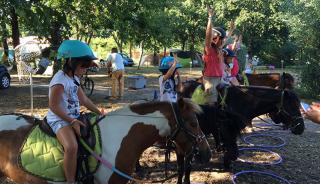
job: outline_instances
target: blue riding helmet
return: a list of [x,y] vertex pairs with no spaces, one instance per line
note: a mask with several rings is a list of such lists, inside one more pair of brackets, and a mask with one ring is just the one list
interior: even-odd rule
[[[169,62],[173,62],[174,61],[174,57],[168,56],[164,57],[163,57],[160,62],[159,70],[162,72],[170,69],[171,65],[169,65]],[[176,69],[181,68],[182,68],[182,65],[179,63],[176,64]]]
[[228,57],[235,57],[235,53],[231,50],[227,48],[225,48],[221,50],[223,51],[225,56]]
[[66,40],[62,42],[58,49],[57,59],[59,60],[63,58],[66,59],[70,58],[75,59],[79,59],[94,60],[98,59],[94,56],[92,49],[85,43],[78,40]]

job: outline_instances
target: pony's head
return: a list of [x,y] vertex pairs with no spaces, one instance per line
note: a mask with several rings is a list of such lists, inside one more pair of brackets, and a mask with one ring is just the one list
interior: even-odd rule
[[300,101],[296,94],[293,92],[288,90],[284,90],[281,95],[281,99],[280,103],[275,111],[269,114],[272,120],[276,123],[282,123],[284,124],[286,128],[290,128],[291,132],[295,134],[299,135],[303,133],[305,128],[304,121],[300,112]]
[[294,87],[294,78],[291,74],[287,73],[283,73],[280,78],[279,83],[278,81],[277,86],[281,89],[287,89],[292,90]]
[[195,80],[188,80],[184,82],[182,82],[181,89],[179,93],[180,96],[186,98],[191,98],[192,96],[192,95],[198,86],[202,84],[202,78],[199,78]]
[[226,89],[226,87],[219,89],[219,91],[222,95],[219,99],[220,104],[225,95],[223,94],[227,94],[225,99],[225,103],[226,108],[237,113],[246,118],[250,121],[255,117],[264,114],[269,113],[273,114],[270,116],[276,118],[278,123],[283,123],[286,127],[291,129],[292,133],[297,134],[302,134],[304,130],[304,122],[300,112],[300,103],[299,99],[295,93],[291,91],[287,90],[280,90],[267,87],[254,86],[244,87],[231,86]]
[[203,132],[202,132],[197,119],[196,114],[201,112],[201,108],[189,99],[180,98],[176,104],[173,104],[173,115],[174,119],[170,123],[172,128],[171,133],[169,139],[173,139],[179,148],[187,155],[195,153],[198,155],[199,160],[203,163],[210,161],[211,156],[211,152],[210,147],[207,141]]

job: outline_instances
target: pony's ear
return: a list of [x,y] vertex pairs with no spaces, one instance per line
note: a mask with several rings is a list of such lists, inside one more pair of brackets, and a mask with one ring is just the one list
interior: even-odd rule
[[181,110],[182,111],[193,112],[198,114],[202,113],[202,108],[191,100],[192,99],[179,97],[177,103],[178,105]]

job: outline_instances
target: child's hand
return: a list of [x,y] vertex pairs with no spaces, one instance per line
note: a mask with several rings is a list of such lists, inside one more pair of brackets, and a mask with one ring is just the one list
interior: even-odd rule
[[235,25],[234,20],[232,20],[229,25],[231,31],[233,31],[235,29]]
[[101,117],[102,116],[107,114],[107,111],[106,113],[104,108],[101,108],[100,113]]
[[207,4],[207,8],[208,16],[211,17],[214,15],[213,9],[208,5]]
[[74,120],[71,125],[75,132],[77,136],[81,137],[80,126],[86,126],[84,123],[79,120]]
[[173,64],[175,67],[178,62],[177,55],[177,53],[173,53],[174,60]]
[[176,70],[175,75],[178,77],[180,77],[180,74],[178,70]]

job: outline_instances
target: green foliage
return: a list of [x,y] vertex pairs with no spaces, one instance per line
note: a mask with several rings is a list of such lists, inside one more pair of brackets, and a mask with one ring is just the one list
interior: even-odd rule
[[[319,60],[315,60],[311,60],[302,71],[301,80],[301,87],[306,94],[311,97],[320,99],[320,65]],[[318,54],[320,54],[319,51]],[[319,59],[320,59],[320,57],[318,58]]]

